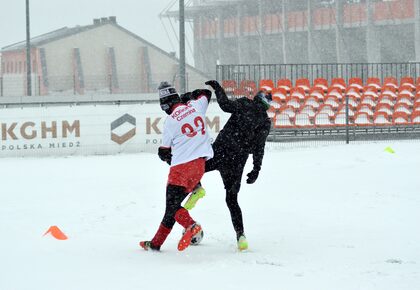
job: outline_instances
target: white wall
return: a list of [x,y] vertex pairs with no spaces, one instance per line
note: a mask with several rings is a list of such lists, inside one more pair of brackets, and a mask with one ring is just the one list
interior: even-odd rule
[[[161,141],[161,132],[166,114],[161,111],[158,104],[145,104],[143,105],[130,105],[72,106],[0,109],[0,157],[43,156],[90,155],[98,154],[102,155],[122,153],[150,152],[156,153]],[[212,127],[207,128],[213,138],[227,121],[228,115],[222,112],[216,103],[212,103],[209,107],[207,115]],[[135,126],[127,122],[111,131],[111,124],[127,113],[135,119]],[[135,135],[120,145],[111,139],[112,133],[121,137],[134,129]]]
[[[158,83],[163,80],[172,82],[173,77],[177,72],[176,67],[178,62],[161,51],[123,31],[111,24],[107,24],[46,44],[43,46],[46,52],[48,75],[51,81],[51,89],[54,90],[54,82],[64,85],[69,82],[72,89],[73,75],[73,48],[80,48],[82,66],[86,82],[98,82],[98,86],[103,81],[102,87],[108,88],[107,76],[108,76],[107,58],[108,48],[113,46],[115,53],[116,63],[118,75],[121,81],[125,80],[133,83],[139,85],[139,79],[143,68],[141,66],[142,62],[139,51],[143,47],[148,47],[152,77],[154,82]],[[203,87],[206,80],[202,75],[187,67],[190,83],[190,88]],[[90,76],[98,76],[99,78],[91,80]]]

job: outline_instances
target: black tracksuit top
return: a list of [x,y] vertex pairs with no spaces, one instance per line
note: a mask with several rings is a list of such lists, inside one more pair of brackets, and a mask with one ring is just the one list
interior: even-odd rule
[[224,127],[219,133],[213,145],[215,154],[215,158],[222,158],[226,160],[221,163],[227,163],[231,162],[236,163],[235,160],[239,160],[243,158],[247,158],[248,154],[253,154],[253,159],[254,169],[260,170],[264,153],[265,142],[271,127],[271,121],[268,116],[263,104],[257,102],[246,98],[242,98],[235,100],[229,100],[223,88],[221,87],[215,89],[217,101],[220,107],[224,112],[231,113],[231,115]]

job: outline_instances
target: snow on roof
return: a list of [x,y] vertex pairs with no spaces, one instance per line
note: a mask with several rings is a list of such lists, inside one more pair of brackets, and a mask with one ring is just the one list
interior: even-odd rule
[[[72,28],[66,27],[61,28],[45,34],[31,38],[31,46],[34,47],[42,45],[59,39],[91,29],[99,25],[88,25],[86,26],[77,26]],[[2,48],[2,52],[9,51],[20,50],[26,48],[26,41],[22,41]]]

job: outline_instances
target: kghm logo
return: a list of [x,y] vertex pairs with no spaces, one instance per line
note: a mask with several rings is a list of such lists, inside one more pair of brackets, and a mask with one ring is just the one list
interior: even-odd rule
[[115,142],[120,145],[124,143],[133,137],[136,133],[136,119],[132,116],[128,114],[126,114],[111,123],[111,140]]

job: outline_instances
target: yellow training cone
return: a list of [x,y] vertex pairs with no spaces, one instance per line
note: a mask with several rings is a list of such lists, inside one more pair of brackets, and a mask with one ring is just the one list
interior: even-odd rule
[[396,152],[390,147],[386,147],[384,151],[389,153],[393,154]]
[[44,234],[44,236],[50,233],[53,237],[59,240],[66,240],[69,238],[56,226],[51,226]]

